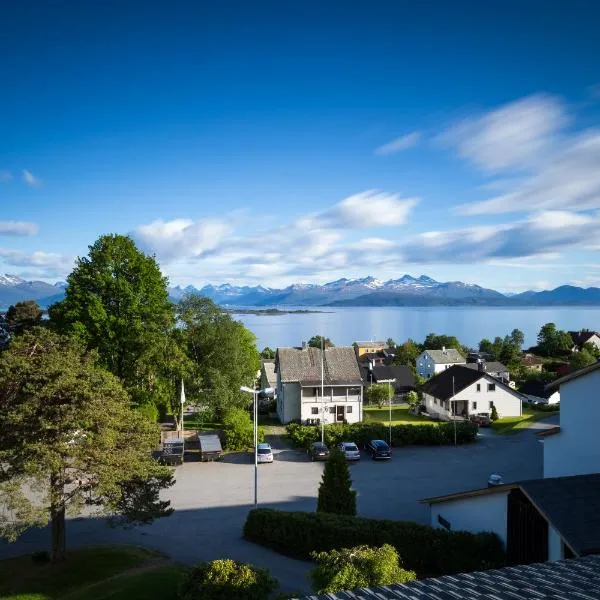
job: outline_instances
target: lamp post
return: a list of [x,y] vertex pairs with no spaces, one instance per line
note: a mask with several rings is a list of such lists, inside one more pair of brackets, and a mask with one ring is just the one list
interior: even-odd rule
[[244,386],[240,387],[240,391],[253,394],[253,423],[254,445],[254,507],[256,508],[258,504],[258,467],[257,469],[258,462],[257,458],[258,454],[257,449],[258,442],[257,421],[257,398],[259,393],[264,391]]

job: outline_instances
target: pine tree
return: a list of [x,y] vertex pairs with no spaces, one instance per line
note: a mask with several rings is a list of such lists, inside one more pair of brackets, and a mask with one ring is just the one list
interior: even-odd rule
[[493,404],[492,403],[490,419],[493,421],[497,421],[499,418],[499,416],[495,405]]
[[352,483],[345,457],[339,449],[334,448],[331,453],[328,461],[325,466],[318,494],[318,498],[317,511],[331,513],[347,515],[356,515],[356,492],[350,488]]

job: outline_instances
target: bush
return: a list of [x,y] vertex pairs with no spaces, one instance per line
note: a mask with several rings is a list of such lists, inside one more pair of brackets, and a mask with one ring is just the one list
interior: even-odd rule
[[316,560],[317,565],[311,572],[309,576],[315,590],[319,593],[334,592],[378,585],[389,585],[395,583],[405,583],[416,579],[415,573],[401,568],[399,557],[395,549],[387,543],[379,548],[360,546],[352,548],[344,548],[328,552],[312,553],[312,557]]
[[493,404],[492,403],[491,409],[490,420],[494,422],[498,420],[499,418],[499,416],[495,405]]
[[379,546],[389,544],[395,548],[403,560],[405,568],[415,571],[419,578],[481,570],[504,566],[504,552],[502,543],[496,534],[486,533],[452,532],[410,522],[370,519],[359,517],[321,513],[287,512],[269,509],[255,509],[250,511],[244,527],[244,538],[296,558],[308,559],[312,552],[320,552],[360,545]]
[[[397,447],[407,445],[454,445],[454,423],[441,423],[440,424],[392,425],[392,446]],[[342,441],[354,441],[359,447],[363,447],[372,439],[388,439],[389,427],[381,423],[355,423],[351,424],[334,424],[325,426],[325,442],[331,448]],[[303,426],[296,423],[290,423],[286,428],[288,436],[296,446],[308,449],[313,442],[320,438],[320,428],[311,426]],[[467,421],[456,422],[457,443],[462,444],[475,442],[477,434],[477,426]]]
[[337,514],[352,515],[356,515],[356,492],[351,489],[351,481],[348,466],[344,455],[339,449],[334,448],[331,453],[329,459],[325,465],[318,493],[317,511]]
[[31,554],[31,559],[34,564],[44,564],[48,563],[52,560],[48,551],[37,551]]
[[[226,413],[223,420],[223,436],[224,448],[227,450],[245,450],[254,446],[254,440],[253,423],[248,412],[242,409],[237,408],[233,408]],[[258,426],[258,443],[264,442],[264,428]]]
[[159,418],[159,409],[153,404],[147,403],[139,406],[134,409],[143,415],[149,421],[153,423],[157,423]]
[[278,586],[277,581],[271,577],[268,570],[256,568],[250,565],[239,563],[230,559],[216,560],[209,563],[201,563],[194,567],[186,573],[180,585],[179,596],[182,600],[230,600],[234,598],[238,600],[267,600],[271,594]]

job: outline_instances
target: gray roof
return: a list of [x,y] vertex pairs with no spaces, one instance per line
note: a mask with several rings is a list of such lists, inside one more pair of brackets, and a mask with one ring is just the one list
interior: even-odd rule
[[444,350],[431,350],[427,349],[425,350],[437,364],[448,364],[465,363],[466,359],[454,348],[447,348]]
[[518,566],[486,571],[444,576],[403,584],[396,584],[371,588],[305,597],[304,600],[391,600],[395,599],[410,600],[577,600],[594,600],[600,598],[600,556],[591,556],[583,558]]
[[[282,382],[298,382],[304,385],[316,385],[321,383],[321,349],[308,347],[303,349],[295,348],[278,348],[275,369],[280,375]],[[342,384],[358,385],[362,384],[361,376],[355,352],[353,347],[334,347],[324,349],[324,384],[329,385]]]
[[272,387],[276,387],[277,382],[277,378],[275,372],[275,364],[274,360],[270,361],[263,361],[262,368],[265,374],[267,380],[271,388]]
[[[485,372],[491,373],[500,372],[507,372],[510,370],[504,365],[498,361],[484,361],[483,363],[485,368]],[[478,363],[467,363],[465,366],[472,369],[478,369],[479,367]]]

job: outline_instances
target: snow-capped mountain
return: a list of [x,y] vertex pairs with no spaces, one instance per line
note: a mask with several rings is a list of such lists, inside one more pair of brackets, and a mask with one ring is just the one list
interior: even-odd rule
[[[17,276],[9,274],[0,275],[0,308],[5,308],[14,303],[25,300],[35,300],[42,306],[47,306],[47,304],[56,301],[57,293],[60,298],[64,292],[59,286],[41,281],[27,281]],[[53,298],[52,302],[45,303],[47,298]]]

